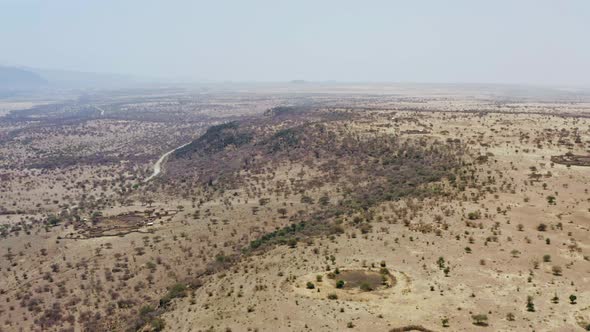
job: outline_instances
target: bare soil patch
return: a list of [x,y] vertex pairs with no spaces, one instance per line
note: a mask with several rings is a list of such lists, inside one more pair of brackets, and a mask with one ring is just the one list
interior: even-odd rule
[[395,279],[393,277],[389,272],[385,273],[379,273],[378,271],[356,270],[347,270],[341,272],[336,278],[336,280],[343,280],[345,283],[343,289],[360,289],[364,288],[368,286],[372,290],[376,290],[380,288],[384,288],[395,283]]
[[120,236],[128,234],[132,232],[140,232],[140,229],[144,227],[153,225],[158,215],[153,215],[148,211],[144,212],[136,211],[112,216],[100,216],[92,218],[92,220],[85,219],[80,222],[76,228],[79,232],[70,234],[66,238],[93,238],[111,236]]
[[551,159],[552,162],[565,165],[582,166],[590,166],[590,156],[577,155],[571,154],[566,154],[564,155],[556,156],[552,156]]

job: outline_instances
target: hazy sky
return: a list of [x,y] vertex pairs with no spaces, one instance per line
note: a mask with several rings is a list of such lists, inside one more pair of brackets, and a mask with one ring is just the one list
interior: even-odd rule
[[189,77],[197,79],[249,81],[272,81],[297,79],[314,80],[415,82],[479,82],[590,85],[590,0],[438,0],[426,1],[292,0],[179,1],[121,0],[0,0],[0,64],[167,77]]

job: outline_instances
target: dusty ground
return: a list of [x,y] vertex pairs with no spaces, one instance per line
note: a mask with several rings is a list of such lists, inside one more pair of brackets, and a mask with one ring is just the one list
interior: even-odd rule
[[[590,290],[588,246],[590,239],[590,207],[587,190],[590,168],[552,164],[549,157],[568,152],[567,144],[574,141],[572,134],[577,127],[581,142],[570,146],[575,153],[587,154],[589,137],[588,120],[534,115],[502,115],[428,114],[419,119],[436,135],[472,141],[471,147],[482,155],[489,154],[489,161],[479,167],[478,176],[487,181],[479,187],[468,191],[465,196],[443,201],[420,202],[418,215],[410,219],[410,226],[406,226],[389,213],[390,203],[374,210],[388,222],[376,223],[371,234],[353,237],[354,231],[333,239],[314,239],[313,244],[292,249],[280,247],[243,261],[230,273],[213,278],[190,299],[179,302],[175,310],[164,316],[173,329],[199,331],[211,327],[215,330],[230,328],[234,330],[344,330],[351,321],[357,330],[382,330],[414,324],[437,330],[442,330],[442,319],[448,318],[451,330],[475,330],[511,331],[518,330],[557,331],[582,330],[590,319]],[[399,282],[386,294],[367,292],[365,298],[338,296],[337,300],[328,300],[324,287],[317,283],[321,291],[305,289],[305,281],[328,268],[360,268],[385,262]],[[447,223],[449,228],[439,235],[411,230],[411,225],[428,224]],[[489,327],[475,327],[471,315],[487,314]],[[447,277],[438,264],[439,257],[443,257],[450,271]],[[527,296],[532,296],[535,312],[527,312]],[[480,211],[476,220],[469,220],[468,213]],[[569,298],[572,294],[577,296],[576,304],[570,304]],[[533,173],[542,175],[538,181],[531,181]],[[548,195],[556,198],[555,204],[548,204]],[[335,264],[326,259],[329,254],[336,257]],[[539,231],[539,224],[546,224],[546,230]],[[569,135],[560,134],[562,129],[568,129]],[[555,294],[560,299],[552,303]]]
[[[346,126],[359,135],[385,134],[464,142],[476,162],[469,176],[475,179],[472,186],[448,195],[418,200],[410,197],[372,206],[371,228],[365,231],[353,226],[353,215],[343,221],[344,234],[308,237],[294,245],[278,245],[243,255],[229,264],[223,261],[262,235],[289,224],[296,211],[320,209],[318,203],[304,203],[300,192],[285,194],[298,176],[312,178],[314,172],[295,162],[256,174],[242,174],[249,181],[238,189],[214,193],[199,187],[189,192],[164,176],[146,185],[140,183],[149,174],[151,164],[165,151],[187,138],[198,137],[207,126],[243,115],[259,114],[267,108],[300,100],[303,95],[289,96],[281,87],[265,94],[244,92],[240,95],[172,96],[110,103],[101,96],[104,119],[77,106],[83,116],[74,122],[54,124],[54,110],[47,120],[17,119],[1,120],[0,201],[1,248],[0,277],[0,331],[59,330],[120,330],[139,317],[143,306],[158,309],[170,286],[179,283],[189,286],[184,297],[175,298],[158,315],[168,331],[333,331],[337,330],[382,331],[415,324],[431,330],[468,331],[582,331],[590,321],[590,222],[589,167],[552,164],[552,155],[590,155],[590,103],[565,101],[562,96],[500,97],[446,89],[422,91],[408,86],[395,96],[368,86],[363,90],[335,87],[304,97],[324,108],[346,108],[361,116]],[[387,285],[368,290],[335,286],[340,277],[328,277],[335,271],[371,271],[377,275],[384,266],[388,270]],[[338,188],[328,185],[304,192],[317,202],[326,192],[339,198]],[[51,169],[34,165],[56,155],[64,159],[77,158],[73,165],[53,157]],[[486,314],[487,326],[474,325],[473,315]],[[55,226],[48,222],[53,214],[61,219]],[[526,311],[529,295],[535,311]],[[169,112],[174,120],[160,121]],[[286,208],[286,217],[277,211]]]

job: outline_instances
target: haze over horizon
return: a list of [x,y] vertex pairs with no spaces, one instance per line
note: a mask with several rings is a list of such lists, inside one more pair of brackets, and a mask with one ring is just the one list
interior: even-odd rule
[[0,0],[0,37],[3,41],[0,64],[101,73],[112,73],[172,79],[227,81],[286,81],[298,79],[310,81],[468,83],[489,83],[590,86],[590,45],[585,41],[590,30],[590,2],[581,0],[561,1],[496,1],[487,3],[459,0],[445,2],[431,1],[378,1],[362,2],[347,1],[299,2],[257,1],[246,2],[230,1],[177,1],[173,2],[108,0],[96,2],[23,0]]

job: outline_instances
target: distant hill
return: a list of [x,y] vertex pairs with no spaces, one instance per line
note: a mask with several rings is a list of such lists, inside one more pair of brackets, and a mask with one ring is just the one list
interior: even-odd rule
[[0,65],[0,96],[8,94],[30,92],[34,92],[40,88],[49,89],[113,89],[135,87],[146,87],[154,84],[156,80],[125,75],[59,70],[34,68],[26,67],[4,66]]
[[0,66],[0,89],[9,90],[34,89],[40,88],[48,85],[48,81],[35,72],[21,68],[13,67]]
[[63,70],[43,69],[29,68],[30,71],[34,72],[50,83],[51,87],[58,88],[118,88],[145,84],[145,80],[139,79],[131,76],[114,74],[95,73],[89,72],[83,72]]

